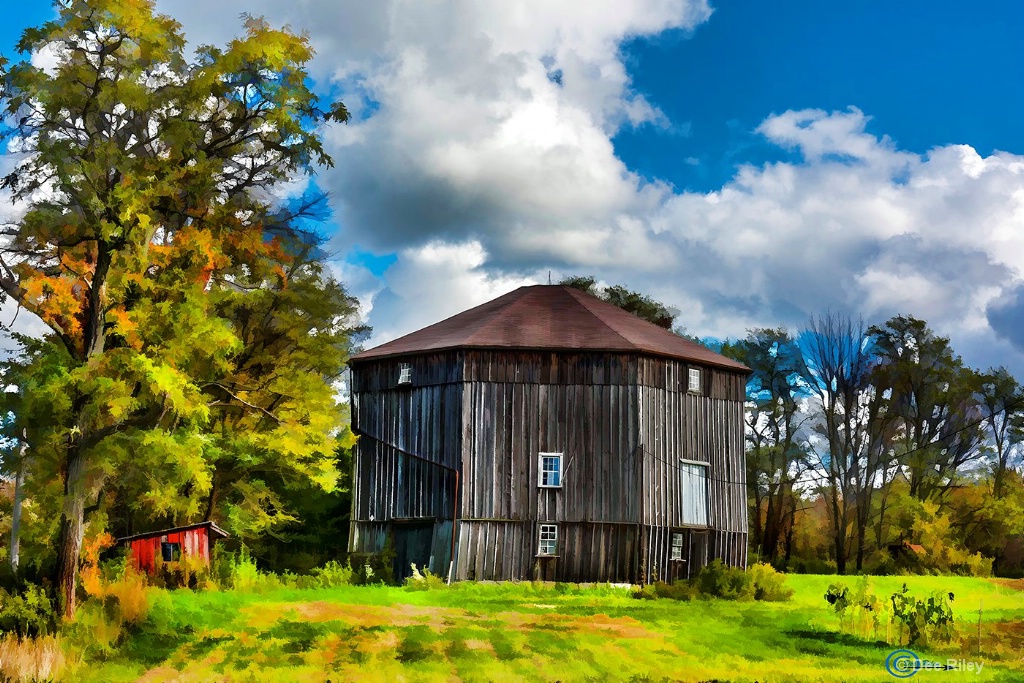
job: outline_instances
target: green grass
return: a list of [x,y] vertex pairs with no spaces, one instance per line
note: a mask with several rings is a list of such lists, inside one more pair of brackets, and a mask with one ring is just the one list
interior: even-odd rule
[[[787,583],[797,592],[787,603],[637,600],[622,589],[523,584],[460,584],[443,590],[411,591],[400,588],[346,586],[332,589],[271,591],[266,593],[160,591],[145,623],[134,628],[114,653],[90,655],[72,673],[74,680],[89,681],[434,681],[632,681],[892,681],[883,664],[893,646],[844,633],[822,597],[831,581],[842,580],[853,588],[856,577],[790,576]],[[939,662],[955,656],[985,664],[980,675],[957,672],[921,672],[914,680],[1024,681],[1024,590],[981,579],[953,577],[874,577],[873,590],[885,598],[907,582],[914,594],[952,590],[961,641],[918,653]],[[978,606],[983,603],[981,656],[976,654]],[[80,644],[89,636],[83,628],[72,639]]]

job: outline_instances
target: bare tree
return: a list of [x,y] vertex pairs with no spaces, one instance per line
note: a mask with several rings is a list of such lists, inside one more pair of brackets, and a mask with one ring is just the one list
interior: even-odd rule
[[1024,442],[1024,389],[1005,367],[991,369],[981,377],[981,385],[979,396],[980,407],[991,441],[994,459],[992,463],[993,477],[993,494],[997,499],[1003,495],[1006,474],[1012,466],[1011,459],[1018,454],[1021,443]]
[[871,338],[862,321],[835,313],[826,313],[811,321],[801,338],[804,360],[803,377],[820,408],[820,421],[816,428],[823,440],[814,448],[821,474],[821,489],[828,502],[835,557],[839,573],[846,573],[852,540],[857,542],[856,567],[862,568],[865,551],[865,540],[873,497],[888,466],[888,449],[886,445],[887,402],[885,394],[873,382],[875,359],[871,349]]

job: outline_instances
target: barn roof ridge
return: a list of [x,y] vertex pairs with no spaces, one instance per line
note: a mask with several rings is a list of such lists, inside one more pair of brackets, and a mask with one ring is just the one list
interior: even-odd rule
[[128,536],[115,539],[115,543],[119,544],[128,541],[149,537],[185,531],[205,526],[209,526],[211,531],[215,532],[226,538],[231,536],[212,521],[208,520],[191,524],[170,528],[139,533]]
[[521,287],[487,302],[353,356],[349,361],[357,362],[463,348],[524,350],[628,352],[663,356],[705,364],[736,371],[750,372],[746,366],[583,291],[563,285],[531,285]]

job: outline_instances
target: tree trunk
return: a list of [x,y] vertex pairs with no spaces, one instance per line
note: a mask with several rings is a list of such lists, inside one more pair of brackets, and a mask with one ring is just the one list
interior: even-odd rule
[[27,433],[23,430],[21,444],[19,448],[19,462],[15,482],[15,489],[11,522],[10,564],[13,574],[17,576],[19,565],[20,539],[20,530],[21,514],[24,491],[23,492],[25,473],[25,454],[27,447]]
[[65,481],[65,499],[60,524],[57,551],[57,561],[55,586],[60,612],[69,619],[74,617],[78,568],[84,530],[84,512],[86,495],[85,484],[85,456],[72,445],[69,449],[69,458]]

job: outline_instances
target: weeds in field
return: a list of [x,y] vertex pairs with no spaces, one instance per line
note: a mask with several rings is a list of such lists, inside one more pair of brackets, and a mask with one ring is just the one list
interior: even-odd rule
[[907,646],[926,646],[932,641],[951,642],[956,634],[951,603],[954,597],[952,592],[937,591],[927,598],[916,598],[910,594],[906,582],[901,590],[893,593],[888,601],[892,608],[887,609],[884,601],[871,590],[869,577],[863,575],[854,591],[841,582],[831,584],[824,596],[832,611],[838,616],[841,630],[863,638],[869,638],[869,630],[876,641],[879,637],[879,630],[882,623],[887,623],[885,642],[890,642],[893,627],[897,628],[895,644],[902,645],[905,634]]
[[406,579],[405,586],[407,590],[419,591],[422,590],[434,590],[448,588],[445,580],[439,576],[432,573],[426,567],[421,573],[418,569],[416,563],[411,564],[412,575]]
[[940,640],[944,642],[951,642],[955,635],[955,628],[952,604],[955,595],[951,592],[936,592],[926,599],[919,599],[909,595],[908,584],[904,584],[901,591],[896,592],[891,597],[893,608],[893,619],[898,622],[900,627],[898,644],[902,644],[903,630],[906,626],[908,638],[907,645],[926,645],[933,640]]
[[54,680],[65,667],[65,656],[59,639],[55,634],[23,638],[9,632],[0,639],[0,673],[5,681],[23,683]]

